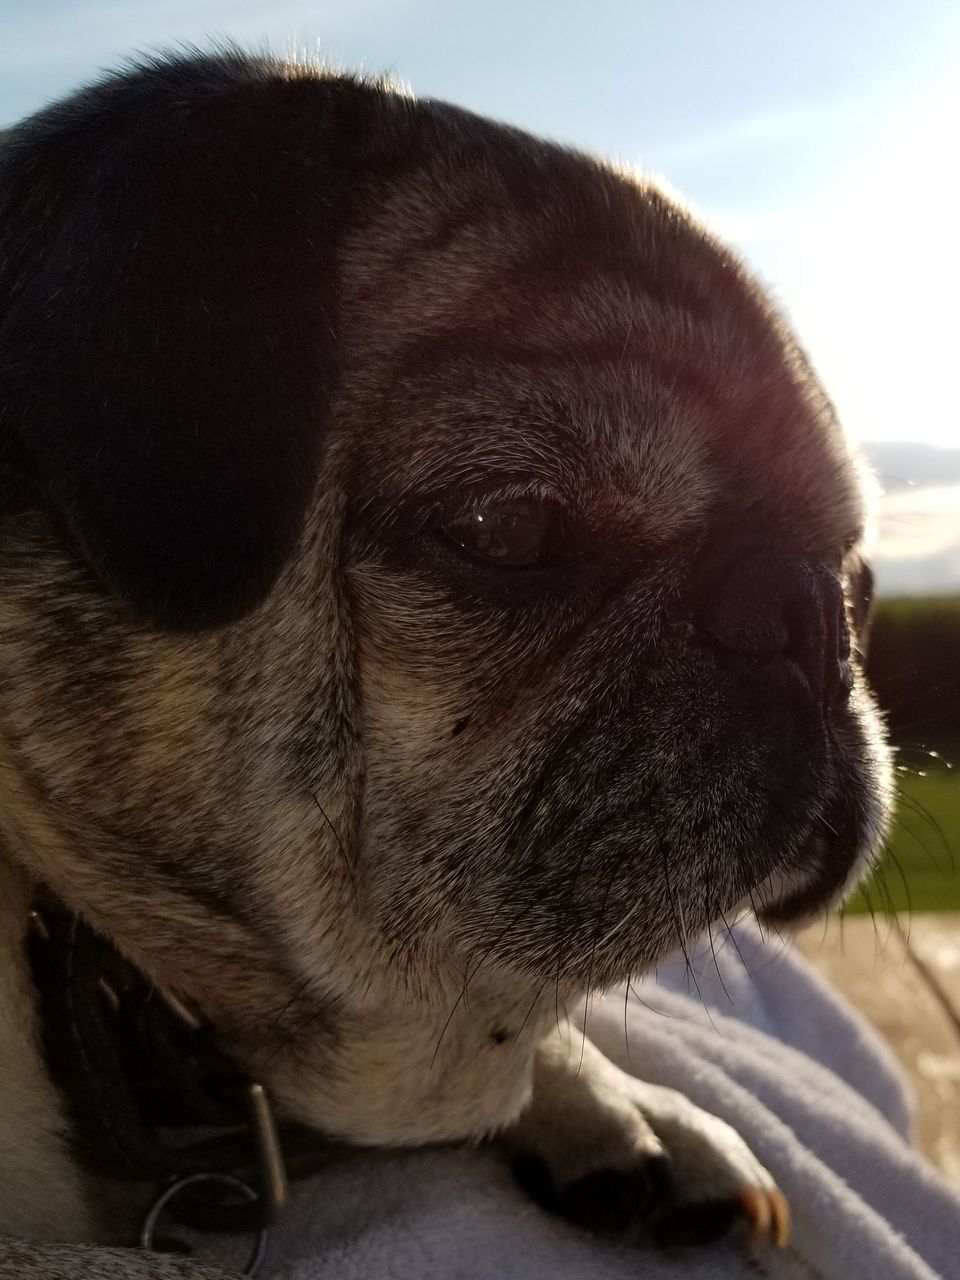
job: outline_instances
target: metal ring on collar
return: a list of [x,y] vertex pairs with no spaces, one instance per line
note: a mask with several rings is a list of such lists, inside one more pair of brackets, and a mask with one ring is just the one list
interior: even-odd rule
[[[140,1246],[146,1249],[152,1249],[156,1227],[162,1213],[169,1203],[187,1187],[207,1183],[213,1183],[229,1187],[238,1192],[251,1203],[257,1199],[257,1192],[246,1183],[233,1175],[220,1173],[198,1173],[181,1177],[165,1188],[152,1203],[143,1221],[139,1239]],[[243,1275],[256,1276],[265,1257],[268,1235],[268,1231],[263,1227],[257,1230],[252,1253],[243,1271]]]

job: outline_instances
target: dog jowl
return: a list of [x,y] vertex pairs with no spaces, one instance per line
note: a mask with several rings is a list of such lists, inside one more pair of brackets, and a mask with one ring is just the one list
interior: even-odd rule
[[[0,1177],[0,1225],[47,1240],[97,1237],[84,1168],[58,1136],[72,1113],[43,1070],[21,926],[40,887],[100,934],[146,979],[198,1009],[233,1062],[264,1079],[282,1113],[350,1143],[414,1144],[497,1135],[539,1161],[560,1207],[588,1219],[576,1189],[606,1170],[641,1179],[673,1149],[677,1203],[687,1203],[685,1158],[713,1200],[756,1189],[779,1205],[770,1176],[719,1122],[620,1073],[577,1037],[572,1059],[556,1011],[564,1002],[648,969],[686,938],[746,906],[782,924],[833,902],[872,860],[887,822],[889,764],[860,664],[850,597],[862,520],[859,480],[831,406],[796,341],[740,262],[655,184],[443,104],[416,101],[385,86],[233,54],[156,62],[108,80],[13,129],[0,150],[0,439],[4,465],[0,578],[0,827],[9,911],[10,1024],[20,1038],[17,1085],[38,1099],[19,1146],[37,1154]],[[53,1187],[74,1207],[52,1215]]]

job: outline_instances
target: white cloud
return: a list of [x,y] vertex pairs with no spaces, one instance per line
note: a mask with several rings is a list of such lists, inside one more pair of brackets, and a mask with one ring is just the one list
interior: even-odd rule
[[657,151],[657,164],[668,172],[673,168],[699,161],[715,162],[719,157],[772,143],[782,147],[820,133],[836,133],[839,121],[843,120],[845,128],[855,124],[876,124],[876,104],[832,100],[828,102],[811,103],[772,110],[725,121],[714,127],[679,140],[660,145]]
[[960,593],[960,484],[929,487],[905,488],[885,495],[881,500],[877,541],[871,557],[876,573],[879,591],[886,594]]
[[960,409],[956,395],[957,334],[956,299],[960,294],[960,243],[956,230],[960,206],[960,175],[954,162],[956,122],[960,115],[960,65],[954,74],[887,122],[879,143],[839,180],[787,207],[721,214],[711,219],[723,234],[740,245],[788,304],[789,312],[837,404],[849,432],[856,439],[905,439],[960,446]]

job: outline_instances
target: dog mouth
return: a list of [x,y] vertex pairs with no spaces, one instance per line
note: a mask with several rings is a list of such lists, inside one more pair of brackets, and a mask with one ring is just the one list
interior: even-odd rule
[[826,753],[817,772],[824,783],[819,795],[808,798],[807,821],[795,825],[793,841],[786,832],[785,846],[790,849],[753,889],[746,904],[763,926],[796,928],[840,906],[877,861],[888,833],[891,806],[885,757],[868,734],[843,735],[828,732]]
[[871,853],[862,841],[849,841],[832,826],[820,820],[806,842],[801,855],[789,869],[776,871],[767,877],[751,894],[750,904],[761,924],[769,927],[798,926],[808,922],[841,903],[869,866]]
[[[708,917],[702,924],[706,932],[714,924],[752,914],[764,928],[795,930],[842,904],[876,858],[884,827],[883,806],[866,790],[840,791],[822,805],[804,833],[781,832],[783,843],[792,847],[790,854],[778,856],[772,851],[777,838],[768,837],[765,875],[760,868],[760,860],[745,859],[742,851],[730,861],[740,861],[741,879],[735,894],[744,892],[745,883],[751,886],[739,902],[723,903],[723,887],[716,886],[716,898],[709,892]],[[696,915],[695,902],[674,884],[678,912],[682,907],[682,917],[690,924]],[[601,937],[599,945],[601,949],[608,937]]]

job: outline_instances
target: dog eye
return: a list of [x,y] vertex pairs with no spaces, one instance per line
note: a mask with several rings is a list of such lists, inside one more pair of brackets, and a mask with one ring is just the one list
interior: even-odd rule
[[446,521],[444,527],[446,534],[461,550],[478,559],[505,566],[530,566],[541,562],[547,554],[547,537],[554,513],[551,506],[531,498],[518,498],[500,501],[490,501],[465,510]]

